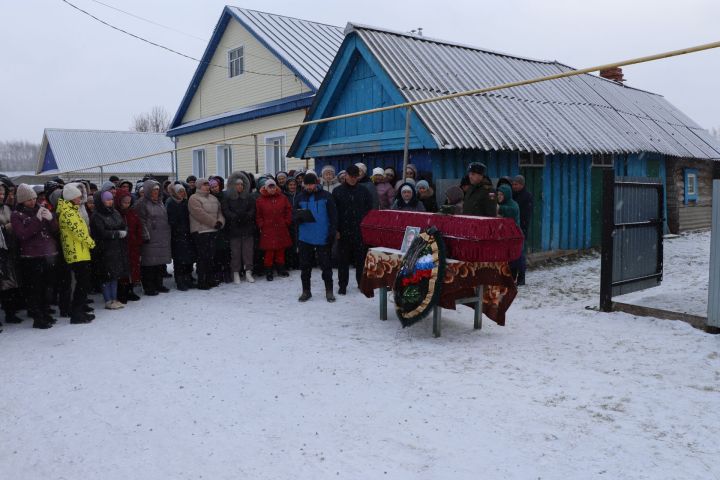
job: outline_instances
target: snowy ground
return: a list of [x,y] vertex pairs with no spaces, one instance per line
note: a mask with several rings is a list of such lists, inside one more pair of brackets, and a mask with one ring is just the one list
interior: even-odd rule
[[[599,257],[593,256],[529,272],[528,283],[508,313],[508,326],[500,327],[487,320],[482,331],[472,331],[472,310],[444,311],[443,338],[433,339],[429,321],[403,330],[397,320],[378,321],[376,300],[365,299],[355,288],[331,306],[321,299],[318,271],[314,276],[316,298],[298,305],[299,274],[285,280],[226,286],[207,292],[177,293],[143,300],[119,312],[98,311],[98,319],[90,325],[68,325],[66,319],[48,331],[31,330],[29,323],[8,326],[0,336],[0,477],[4,479],[317,479],[321,478],[390,479],[720,479],[720,337],[702,333],[684,323],[593,312],[584,308],[598,303]],[[669,272],[696,256],[697,235],[668,241],[666,263]]]

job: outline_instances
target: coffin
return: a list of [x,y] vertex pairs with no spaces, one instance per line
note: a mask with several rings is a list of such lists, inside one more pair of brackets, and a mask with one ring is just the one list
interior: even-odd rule
[[360,224],[364,243],[371,247],[383,247],[400,249],[407,226],[421,227],[423,231],[432,226],[436,227],[442,234],[445,242],[447,258],[468,262],[507,262],[515,260],[520,257],[524,240],[522,232],[512,219],[454,215],[449,215],[391,210],[371,210]]

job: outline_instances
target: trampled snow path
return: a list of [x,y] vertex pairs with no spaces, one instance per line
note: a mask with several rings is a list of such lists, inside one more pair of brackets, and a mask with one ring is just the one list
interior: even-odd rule
[[[98,319],[90,325],[68,325],[66,319],[48,331],[31,330],[29,323],[6,327],[0,338],[0,477],[8,479],[312,479],[325,478],[476,479],[480,478],[535,479],[601,478],[616,479],[711,479],[720,477],[720,340],[682,323],[587,311],[584,306],[597,304],[599,258],[594,256],[528,273],[528,284],[508,313],[508,327],[498,327],[486,319],[482,331],[473,331],[471,310],[444,311],[443,338],[433,339],[429,320],[404,331],[397,320],[378,321],[376,300],[365,299],[355,288],[330,306],[321,297],[319,272],[314,272],[314,299],[298,305],[299,279],[295,272],[290,279],[220,287],[209,292],[173,293],[144,300],[119,312],[99,311]],[[666,262],[671,263],[708,235],[678,238],[666,245]]]

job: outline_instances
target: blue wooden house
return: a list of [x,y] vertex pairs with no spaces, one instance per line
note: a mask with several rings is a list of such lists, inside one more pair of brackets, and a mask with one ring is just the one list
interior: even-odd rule
[[[410,161],[439,186],[458,182],[470,161],[483,161],[488,167],[491,178],[522,173],[535,199],[534,223],[527,243],[531,251],[576,250],[598,245],[602,168],[614,168],[618,175],[661,177],[666,183],[668,230],[675,231],[707,227],[710,223],[710,200],[714,161],[720,158],[720,144],[703,129],[659,95],[593,75],[584,75],[419,106],[413,109],[409,139]],[[558,73],[572,68],[557,62],[535,60],[405,33],[349,23],[342,44],[310,108],[306,121]],[[290,148],[289,156],[315,159],[317,169],[329,163],[341,168],[360,160],[369,166],[402,168],[406,111],[400,109],[303,127]]]

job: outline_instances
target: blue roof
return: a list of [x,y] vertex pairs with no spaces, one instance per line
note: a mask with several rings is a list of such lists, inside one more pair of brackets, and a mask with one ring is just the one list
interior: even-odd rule
[[[344,37],[343,28],[294,18],[230,6],[226,5],[194,75],[172,122],[169,134],[176,133],[183,119],[218,46],[229,22],[233,19],[237,21],[299,78],[315,93],[319,87]],[[200,119],[190,123],[204,122],[209,119]]]

